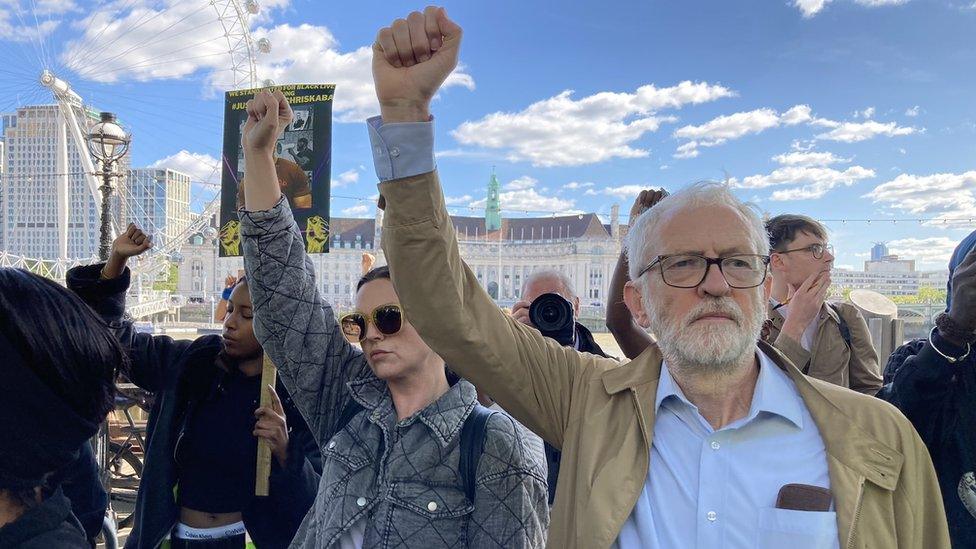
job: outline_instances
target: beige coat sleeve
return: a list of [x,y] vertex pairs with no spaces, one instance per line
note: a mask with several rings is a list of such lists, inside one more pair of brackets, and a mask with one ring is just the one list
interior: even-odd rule
[[851,338],[851,353],[849,363],[849,372],[850,388],[855,391],[873,396],[882,388],[882,375],[878,355],[873,343],[869,329],[865,320],[858,310],[852,305],[844,303],[839,305],[838,312],[844,319],[849,327]]
[[808,364],[811,358],[811,353],[802,347],[801,343],[795,340],[781,332],[779,332],[772,345],[779,351],[802,372],[806,373],[808,368]]
[[382,245],[397,293],[407,319],[425,341],[453,370],[488,394],[514,417],[555,446],[560,448],[569,422],[573,398],[587,370],[602,364],[617,365],[614,361],[581,354],[544,337],[537,331],[517,322],[499,308],[480,285],[475,275],[461,259],[455,231],[446,208],[436,172],[380,183],[381,205],[386,202]]

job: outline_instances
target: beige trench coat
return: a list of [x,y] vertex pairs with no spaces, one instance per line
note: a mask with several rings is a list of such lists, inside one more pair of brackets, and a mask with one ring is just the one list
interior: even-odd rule
[[[505,315],[482,288],[473,272],[463,263],[436,172],[380,183],[381,207],[386,203],[382,244],[405,315],[424,339],[453,369],[492,396],[519,421],[562,450],[561,470],[548,540],[548,547],[592,549],[611,546],[632,510],[647,478],[655,417],[654,404],[662,357],[654,345],[633,361],[624,364],[565,348]],[[780,352],[762,342],[760,346],[793,380],[824,438],[842,548],[928,549],[949,548],[947,525],[937,481],[927,450],[909,422],[895,408],[882,401],[802,375]]]

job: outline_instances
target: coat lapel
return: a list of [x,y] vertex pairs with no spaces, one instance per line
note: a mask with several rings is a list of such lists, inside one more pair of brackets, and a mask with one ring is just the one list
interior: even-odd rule
[[850,540],[852,530],[856,527],[855,520],[861,501],[863,483],[867,481],[885,490],[894,491],[897,485],[904,461],[904,454],[879,441],[858,426],[863,421],[849,416],[836,406],[824,392],[793,366],[772,346],[761,341],[759,348],[773,359],[790,377],[793,381],[819,430],[825,444],[831,484],[838,520],[840,540]]

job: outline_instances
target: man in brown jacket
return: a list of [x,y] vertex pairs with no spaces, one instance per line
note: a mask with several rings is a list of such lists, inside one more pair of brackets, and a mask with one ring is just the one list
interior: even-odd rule
[[802,375],[780,352],[757,340],[766,312],[767,237],[759,217],[721,185],[700,185],[674,195],[642,215],[629,235],[630,278],[625,299],[639,323],[657,332],[660,342],[626,365],[566,348],[502,313],[461,258],[434,164],[430,100],[457,63],[462,30],[440,8],[428,8],[379,31],[374,49],[373,73],[382,115],[368,122],[385,215],[382,244],[406,315],[427,343],[460,374],[491,394],[505,409],[564,453],[548,545],[559,548],[647,547],[944,548],[949,546],[945,516],[932,464],[919,437],[901,413],[882,401]]
[[773,287],[788,291],[788,295],[773,295],[770,301],[770,325],[769,341],[806,375],[873,396],[883,386],[878,356],[865,320],[855,306],[847,303],[828,303],[825,298],[831,283],[830,272],[834,259],[832,246],[828,245],[826,228],[814,219],[800,215],[784,214],[772,218],[765,223],[771,247],[770,266],[776,281]]

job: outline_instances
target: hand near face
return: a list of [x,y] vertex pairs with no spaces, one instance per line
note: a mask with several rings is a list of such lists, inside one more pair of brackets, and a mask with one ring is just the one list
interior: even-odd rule
[[805,329],[818,315],[825,300],[831,284],[830,272],[819,272],[811,275],[795,290],[789,301],[789,312],[782,331],[786,335],[799,342]]
[[532,302],[521,300],[513,304],[511,315],[513,318],[521,323],[533,328],[536,328],[530,319],[529,310]]

